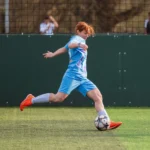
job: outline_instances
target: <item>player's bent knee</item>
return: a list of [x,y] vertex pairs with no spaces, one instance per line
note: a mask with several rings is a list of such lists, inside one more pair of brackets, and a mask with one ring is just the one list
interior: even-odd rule
[[56,97],[55,100],[55,102],[63,102],[65,99],[65,97]]
[[97,89],[95,91],[95,95],[97,98],[102,100],[102,96],[101,92]]
[[101,101],[103,101],[103,97],[100,93],[99,97]]
[[54,94],[54,96],[52,100],[50,101],[55,102],[61,102],[65,100],[68,95],[67,94],[57,93],[58,94]]
[[61,97],[57,99],[57,102],[61,102],[65,100],[63,99],[65,98]]
[[97,102],[101,103],[103,100],[103,98],[101,94],[99,93],[97,94],[96,95],[94,99],[96,103]]

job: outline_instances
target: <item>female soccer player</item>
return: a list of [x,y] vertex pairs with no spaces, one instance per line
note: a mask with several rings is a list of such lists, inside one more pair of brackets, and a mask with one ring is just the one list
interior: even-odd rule
[[53,52],[47,51],[49,52],[42,54],[46,58],[52,58],[63,53],[68,52],[70,61],[69,62],[68,68],[65,73],[62,79],[62,81],[59,88],[57,93],[56,94],[52,93],[48,93],[40,95],[36,97],[35,97],[31,94],[27,95],[27,97],[22,102],[20,105],[20,109],[22,112],[24,108],[33,104],[38,103],[59,102],[61,102],[65,100],[71,92],[75,89],[85,96],[87,96],[94,101],[95,105],[95,108],[98,113],[99,117],[101,115],[107,116],[107,118],[110,122],[109,127],[109,129],[113,129],[118,127],[123,123],[121,122],[116,122],[110,121],[110,119],[105,109],[103,104],[102,95],[96,85],[90,81],[87,77],[86,63],[87,57],[87,51],[88,47],[86,44],[86,39],[90,36],[94,34],[94,30],[93,27],[84,22],[80,22],[76,25],[75,29],[75,33],[76,33],[64,47],[60,48],[54,52]]

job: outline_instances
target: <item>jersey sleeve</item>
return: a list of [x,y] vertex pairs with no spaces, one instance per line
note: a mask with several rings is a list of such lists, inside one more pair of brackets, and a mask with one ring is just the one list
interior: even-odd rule
[[69,48],[69,46],[68,48],[69,42],[64,46],[68,52]]
[[69,50],[69,44],[73,42],[72,41],[71,39],[64,47],[68,50],[67,51]]
[[74,38],[72,39],[71,39],[69,44],[72,43],[79,43],[80,41],[75,38]]
[[74,38],[71,38],[69,42],[64,46],[67,50],[69,50],[69,46],[68,48],[69,44],[74,43],[79,43],[80,41],[73,37]]

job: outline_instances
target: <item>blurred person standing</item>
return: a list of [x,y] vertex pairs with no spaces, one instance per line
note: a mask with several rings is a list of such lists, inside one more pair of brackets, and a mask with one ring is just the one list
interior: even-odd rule
[[40,33],[44,35],[53,35],[54,33],[54,29],[57,28],[58,28],[58,24],[56,20],[55,21],[54,17],[50,16],[46,16],[44,19],[44,20],[40,25]]
[[150,34],[150,11],[148,14],[148,19],[145,20],[144,28],[145,30],[145,34]]

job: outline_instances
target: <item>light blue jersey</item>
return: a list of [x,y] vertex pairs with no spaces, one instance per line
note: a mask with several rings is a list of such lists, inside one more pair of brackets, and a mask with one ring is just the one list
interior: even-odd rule
[[79,36],[77,35],[76,35],[71,38],[71,39],[65,46],[66,49],[68,50],[69,56],[70,61],[69,62],[68,68],[65,73],[62,80],[61,84],[58,91],[69,95],[69,94],[75,89],[81,93],[85,96],[86,96],[87,92],[88,92],[96,88],[97,88],[95,84],[88,79],[87,78],[86,62],[87,58],[87,51],[86,51],[79,47],[71,49],[67,46],[71,43],[81,43],[85,44],[85,40]]
[[86,51],[79,47],[71,49],[67,46],[71,43],[81,43],[85,44],[86,41],[84,39],[77,35],[73,36],[70,40],[65,46],[66,49],[68,50],[69,56],[70,61],[69,62],[68,68],[65,74],[67,76],[74,79],[81,80],[82,78],[86,78],[87,76],[86,62],[87,58],[87,51]]

